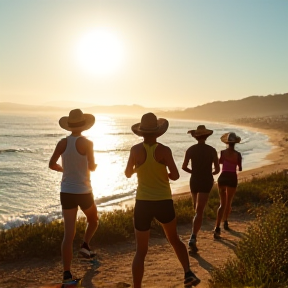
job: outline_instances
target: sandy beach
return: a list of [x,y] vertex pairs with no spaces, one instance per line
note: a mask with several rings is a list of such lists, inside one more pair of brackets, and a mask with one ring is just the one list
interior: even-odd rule
[[[73,274],[78,277],[83,277],[83,287],[88,288],[111,287],[132,287],[131,265],[135,250],[135,242],[132,240],[124,243],[120,243],[99,248],[95,247],[98,254],[97,260],[91,261],[85,261],[78,259],[76,255],[73,261]],[[233,255],[233,251],[251,219],[249,215],[238,214],[234,211],[231,216],[231,232],[224,231],[223,235],[221,240],[214,240],[212,233],[214,225],[214,221],[205,219],[198,237],[199,254],[190,257],[191,268],[202,281],[197,287],[208,287],[209,283],[210,273],[212,269],[224,263],[227,259]],[[59,258],[46,261],[45,259],[28,259],[17,262],[1,264],[0,269],[1,281],[0,288],[29,287],[39,287],[46,288],[58,287],[51,283],[59,282],[62,272],[62,266],[60,256]],[[183,271],[171,247],[165,237],[155,237],[151,236],[149,249],[145,264],[145,272],[143,280],[143,287],[147,287],[151,288],[155,287],[183,287]],[[255,129],[268,135],[271,143],[274,147],[271,152],[267,157],[271,164],[239,173],[239,181],[245,181],[254,177],[261,177],[271,173],[288,169],[288,143],[283,132],[267,129]],[[187,243],[190,235],[191,228],[190,224],[178,226],[179,234],[184,242]],[[188,185],[178,190],[174,196],[175,200],[178,197],[190,197]],[[132,205],[131,201],[123,204],[123,206]]]

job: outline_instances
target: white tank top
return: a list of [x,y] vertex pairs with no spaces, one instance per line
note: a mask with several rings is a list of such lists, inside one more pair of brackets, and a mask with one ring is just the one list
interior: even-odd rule
[[62,160],[63,174],[61,184],[61,192],[65,193],[82,194],[87,194],[92,192],[90,177],[90,171],[88,168],[88,163],[86,155],[81,155],[77,150],[76,146],[76,142],[79,137],[69,136],[65,139],[67,139],[67,145],[65,150],[61,156]]

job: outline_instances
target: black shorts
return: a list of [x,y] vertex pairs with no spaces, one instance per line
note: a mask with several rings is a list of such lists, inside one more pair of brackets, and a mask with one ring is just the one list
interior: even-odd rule
[[197,177],[195,176],[190,178],[190,187],[191,193],[210,193],[211,190],[213,186],[214,182],[213,176],[205,178],[203,177]]
[[67,193],[61,192],[60,195],[60,199],[62,207],[62,209],[69,209],[78,208],[76,207],[80,206],[81,210],[85,210],[91,207],[94,202],[94,198],[93,193],[83,194],[79,194]]
[[238,180],[236,172],[233,172],[223,171],[220,175],[218,179],[218,186],[224,186],[236,188],[238,184]]
[[172,198],[166,200],[152,201],[140,200],[136,200],[134,211],[134,226],[136,230],[141,231],[146,231],[150,229],[153,218],[154,218],[163,224],[171,222],[175,217],[175,212]]

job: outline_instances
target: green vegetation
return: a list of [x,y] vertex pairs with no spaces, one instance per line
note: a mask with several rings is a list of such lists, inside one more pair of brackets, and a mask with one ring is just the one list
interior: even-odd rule
[[269,209],[265,208],[260,209],[256,219],[249,227],[245,236],[240,241],[235,252],[236,256],[234,260],[228,260],[223,266],[214,270],[212,276],[211,287],[219,287],[223,288],[228,287],[276,287],[287,287],[288,283],[288,220],[288,207],[281,203],[273,203]]
[[288,178],[283,177],[283,173],[277,173],[261,179],[254,179],[239,186],[239,190],[235,201],[235,205],[243,205],[248,199],[246,206],[256,214],[256,220],[252,222],[243,238],[239,242],[235,254],[235,258],[226,262],[223,266],[214,270],[212,274],[211,287],[215,288],[258,287],[264,288],[288,287],[288,186]]
[[[215,269],[212,274],[211,287],[234,287],[285,287],[288,283],[288,178],[281,173],[276,173],[263,178],[255,178],[250,181],[240,183],[233,204],[233,208],[244,213],[250,212],[255,214],[256,220],[251,224],[243,238],[239,242],[234,259],[230,259],[221,267]],[[52,257],[60,255],[60,248],[63,235],[63,221],[54,221],[50,223],[41,223],[25,225],[0,232],[0,261],[31,257]],[[133,207],[125,210],[118,210],[101,214],[98,230],[90,245],[99,246],[115,243],[129,239],[133,239]],[[193,215],[192,203],[189,197],[183,197],[174,202],[178,223],[190,223]],[[217,188],[213,187],[206,210],[206,218],[215,219],[216,213],[219,203]],[[81,218],[77,222],[77,231],[74,242],[75,250],[79,247],[86,227],[85,219]],[[151,231],[154,236],[163,235],[160,225],[154,220]]]

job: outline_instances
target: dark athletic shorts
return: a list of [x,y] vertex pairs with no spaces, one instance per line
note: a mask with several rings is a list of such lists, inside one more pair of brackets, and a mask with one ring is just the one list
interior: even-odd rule
[[218,179],[218,186],[222,186],[235,187],[233,188],[237,187],[238,181],[236,172],[233,172],[223,171],[220,175]]
[[190,187],[191,193],[210,193],[214,183],[214,181],[213,177],[207,178],[195,177],[191,177],[190,180]]
[[91,207],[94,202],[94,200],[93,193],[84,194],[80,194],[66,193],[61,192],[60,195],[60,199],[62,207],[62,209],[69,209],[78,208],[76,207],[80,206],[81,210],[85,210]]
[[153,201],[140,200],[136,200],[134,211],[134,226],[136,230],[141,231],[146,231],[150,229],[153,218],[159,221],[160,223],[165,224],[171,222],[175,217],[175,212],[172,198],[167,200]]

